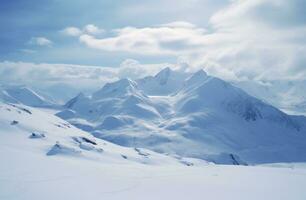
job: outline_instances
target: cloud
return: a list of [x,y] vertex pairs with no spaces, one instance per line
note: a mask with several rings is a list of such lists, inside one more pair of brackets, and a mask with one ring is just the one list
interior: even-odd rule
[[44,37],[32,37],[28,43],[28,44],[32,45],[43,46],[50,46],[54,43],[52,41]]
[[98,27],[93,24],[89,24],[87,25],[83,28],[84,32],[85,32],[89,34],[94,34],[92,35],[100,34],[104,32],[104,29],[102,29]]
[[153,75],[157,74],[159,71],[167,67],[170,67],[174,69],[178,68],[177,64],[162,63],[158,64],[142,64],[138,61],[133,59],[125,59],[120,65],[117,71],[117,74],[118,78],[123,78],[127,77],[135,80],[146,76]]
[[68,36],[78,36],[82,34],[82,32],[79,28],[75,27],[67,27],[60,32]]
[[81,28],[71,26],[67,27],[60,31],[62,33],[68,36],[79,36],[83,34],[98,35],[105,32],[105,30],[98,27],[93,24],[88,24]]
[[[306,66],[306,61],[302,55],[306,53],[306,21],[300,20],[292,20],[299,17],[302,18],[306,16],[303,11],[296,6],[301,1],[297,0],[290,1],[282,0],[258,0],[240,1],[235,1],[229,6],[213,15],[210,20],[210,23],[213,28],[213,32],[211,35],[215,40],[222,41],[222,45],[213,45],[206,54],[201,57],[196,59],[199,65],[206,66],[208,70],[217,75],[222,76],[225,74],[233,79],[253,79],[260,80],[283,79],[305,79],[306,68],[300,66]],[[288,20],[283,20],[287,18],[297,23],[290,22],[288,25]]]
[[168,23],[164,24],[159,25],[162,27],[166,27],[179,28],[196,28],[196,25],[193,24],[185,21],[177,21]]
[[[125,5],[125,12],[120,12],[120,16],[127,17],[126,21],[119,24],[129,23],[134,26],[124,26],[106,31],[93,24],[98,20],[91,20],[93,22],[81,27],[68,27],[61,31],[67,35],[75,36],[76,41],[84,45],[78,48],[86,47],[81,52],[89,51],[87,60],[92,63],[93,57],[99,57],[98,62],[104,61],[110,63],[109,60],[116,60],[116,58],[133,57],[139,60],[153,61],[182,59],[190,65],[189,70],[194,71],[200,68],[204,68],[210,74],[229,80],[237,80],[252,79],[258,80],[281,79],[305,79],[306,62],[305,58],[306,48],[306,15],[303,9],[306,1],[300,0],[231,0],[227,6],[212,15],[207,26],[205,22],[193,23],[181,20],[190,18],[179,17],[180,12],[184,11],[189,6],[196,8],[204,5],[203,1],[192,0],[188,1],[180,1],[176,4],[173,0],[158,4],[154,1],[149,1],[145,4]],[[151,11],[150,17],[160,8],[167,14],[168,6],[159,6],[169,4],[178,5],[170,8],[177,16],[168,19],[150,20],[132,23],[127,14],[144,14]],[[125,66],[140,66],[133,62],[127,62]],[[190,14],[192,20],[194,16],[202,19],[202,15]],[[130,74],[130,70],[122,71],[121,75]],[[137,76],[138,72],[142,73],[141,69],[130,76]],[[100,53],[107,58],[100,58]],[[154,9],[148,5],[155,5]],[[80,55],[81,51],[75,51]],[[115,28],[117,24],[112,24]],[[174,19],[179,21],[170,21]]]
[[222,10],[213,16],[211,20],[215,25],[222,26],[230,26],[237,25],[237,21],[246,23],[251,20],[253,22],[257,24],[263,24],[275,28],[291,28],[297,26],[304,26],[306,23],[306,16],[303,8],[306,6],[306,2],[303,0],[293,0],[289,1],[285,0],[256,0],[240,1],[236,0],[227,8]]
[[81,43],[85,44],[89,47],[107,51],[117,51],[133,53],[145,55],[180,55],[190,51],[198,49],[201,45],[205,45],[207,42],[203,36],[206,30],[198,27],[190,23],[186,22],[179,21],[166,24],[159,25],[152,27],[139,28],[133,27],[126,27],[119,29],[113,30],[114,36],[100,39],[95,37],[91,35],[85,34],[81,35],[79,39]]
[[55,64],[41,63],[39,64],[23,62],[8,62],[10,61],[0,62],[0,78],[1,76],[0,84],[7,84],[11,83],[18,84],[23,84],[43,88],[49,87],[55,85],[62,84],[71,87],[80,91],[98,89],[108,82],[112,82],[125,77],[134,79],[154,74],[166,66],[173,67],[171,64],[142,64],[135,60],[131,59],[127,59],[118,67],[111,67],[89,66],[65,64]]
[[10,83],[32,85],[50,85],[54,84],[63,83],[70,85],[78,85],[78,87],[84,87],[82,88],[90,87],[98,83],[102,83],[106,81],[111,81],[116,78],[116,71],[112,68],[107,68],[91,66],[86,66],[63,64],[51,64],[43,63],[39,64],[22,62],[10,62],[6,61],[0,63],[0,71],[1,83]]
[[20,51],[27,54],[32,54],[36,53],[36,51],[31,49],[21,49],[18,51]]
[[85,33],[79,36],[79,41],[90,48],[111,52],[120,52],[145,56],[163,56],[184,58],[191,66],[191,70],[196,70],[204,67],[210,74],[231,80],[256,79],[302,79],[306,69],[306,62],[302,55],[306,54],[306,15],[301,7],[305,4],[302,0],[250,0],[246,1],[240,0],[232,0],[230,5],[212,15],[209,21],[208,27],[204,28],[185,21],[176,21],[168,23],[146,27],[124,27],[112,30],[112,34],[105,37],[97,37],[93,35]]

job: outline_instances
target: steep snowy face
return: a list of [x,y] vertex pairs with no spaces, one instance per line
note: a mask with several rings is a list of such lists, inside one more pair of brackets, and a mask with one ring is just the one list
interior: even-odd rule
[[236,100],[237,99],[245,97],[246,94],[242,91],[232,86],[228,83],[218,78],[212,77],[207,76],[201,72],[197,72],[189,79],[185,82],[184,86],[174,97],[176,100],[176,107],[178,111],[189,113],[199,111],[206,108],[215,109],[220,109],[223,105]]
[[138,90],[137,87],[137,83],[131,80],[126,78],[127,79],[122,79],[118,81],[112,83],[108,83],[103,86],[99,91],[95,92],[92,96],[92,98],[96,100],[106,98],[113,98],[117,97],[121,98],[125,96],[132,95],[140,95]]
[[158,73],[154,76],[149,76],[142,79],[138,79],[137,82],[139,86],[139,89],[143,91],[145,94],[150,95],[157,95],[155,96],[167,95],[171,94],[175,92],[183,86],[184,81],[188,75],[188,74],[180,72],[181,71],[174,71],[167,67]]
[[71,108],[77,103],[81,101],[83,100],[81,99],[86,99],[86,97],[83,93],[79,93],[78,95],[67,102],[64,106],[66,108]]
[[168,80],[170,77],[171,73],[173,73],[173,71],[168,67],[164,69],[157,74],[155,76],[156,80],[162,85],[163,85],[167,84]]
[[202,73],[199,72],[186,81],[186,87],[181,90],[178,94],[177,108],[184,113],[191,113],[213,109],[227,112],[231,112],[240,116],[247,121],[254,121],[263,119],[273,122],[283,123],[295,129],[299,130],[300,128],[299,124],[291,120],[289,116],[275,108],[249,95],[242,90],[220,79],[213,77],[209,77]]
[[180,90],[178,92],[175,96],[177,105],[177,109],[187,112],[194,112],[196,108],[198,110],[204,107],[218,107],[226,102],[230,101],[238,96],[240,96],[239,89],[232,86],[226,82],[220,79],[213,77],[207,76],[204,71],[199,71],[191,76],[190,78],[185,81],[184,87]]
[[198,86],[202,83],[204,83],[209,77],[205,71],[201,69],[201,70],[198,71],[190,76],[184,83],[184,87],[186,88],[190,88]]
[[46,98],[41,95],[40,95],[31,89],[27,87],[23,86],[1,86],[0,88],[1,92],[0,97],[1,98],[3,102],[12,103],[19,103],[30,106],[35,107],[48,107],[55,106],[55,103],[51,100]]

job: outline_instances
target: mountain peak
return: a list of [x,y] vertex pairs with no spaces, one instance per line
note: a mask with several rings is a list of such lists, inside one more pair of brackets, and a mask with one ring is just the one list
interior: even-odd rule
[[128,78],[124,78],[122,79],[121,79],[112,83],[108,83],[104,85],[104,87],[100,90],[117,90],[119,89],[123,90],[129,88],[135,88],[137,87],[137,83],[136,83],[130,79]]
[[166,67],[154,76],[150,76],[140,79],[137,80],[138,86],[138,88],[146,94],[148,95],[159,96],[169,95],[178,91],[183,85],[185,80],[188,76],[189,74],[182,71],[174,70],[168,67]]
[[154,76],[157,77],[164,76],[167,75],[168,75],[173,71],[169,68],[171,67],[166,67],[164,68]]
[[207,75],[207,73],[202,69],[199,70],[192,75],[197,76],[206,77]]
[[117,85],[126,86],[131,86],[131,85],[135,86],[136,84],[134,81],[128,78],[124,78],[120,80],[119,80],[116,82],[114,82],[119,84]]
[[121,79],[112,83],[108,83],[103,86],[100,90],[93,94],[93,98],[95,99],[99,99],[104,97],[113,96],[111,97],[120,96],[130,93],[137,92],[137,83],[127,78],[122,78],[124,79]]
[[158,79],[160,84],[163,85],[165,85],[167,82],[171,73],[172,73],[172,70],[168,67],[165,68],[155,75],[155,79],[156,78]]
[[201,83],[206,80],[208,76],[206,72],[202,69],[198,70],[197,72],[193,73],[189,79],[187,79],[186,84],[187,86],[191,86],[192,85]]
[[85,93],[80,92],[79,94],[67,102],[64,106],[64,107],[68,108],[72,108],[76,102],[80,100],[81,99],[83,99],[87,97],[83,94]]

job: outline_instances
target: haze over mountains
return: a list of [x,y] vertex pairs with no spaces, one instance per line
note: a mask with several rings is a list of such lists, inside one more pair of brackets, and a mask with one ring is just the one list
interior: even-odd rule
[[306,115],[306,82],[303,80],[277,80],[273,81],[241,81],[234,83],[234,84],[248,92],[248,93],[273,105],[281,109],[286,112],[291,114],[302,115]]

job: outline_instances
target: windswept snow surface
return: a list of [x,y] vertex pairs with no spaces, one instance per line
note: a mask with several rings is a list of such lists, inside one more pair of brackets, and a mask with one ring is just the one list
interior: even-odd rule
[[306,117],[289,115],[266,103],[248,94],[242,90],[216,77],[209,76],[202,70],[192,74],[173,71],[167,67],[155,76],[134,81],[126,79],[107,84],[91,96],[79,95],[67,102],[64,110],[56,114],[78,127],[91,132],[93,136],[126,146],[147,148],[155,151],[183,156],[200,158],[221,164],[252,164],[286,162],[306,162]]
[[189,158],[183,158],[178,156],[172,157],[159,154],[140,148],[128,148],[118,146],[100,139],[96,139],[89,134],[74,127],[59,118],[32,108],[21,105],[0,104],[0,156],[1,160],[0,171],[0,199],[11,200],[61,200],[102,199],[113,200],[128,199],[139,200],[146,199],[150,200],[187,199],[202,200],[202,198],[220,200],[230,199],[239,200],[256,200],[260,199],[279,200],[304,200],[306,196],[305,186],[306,182],[306,165],[297,165],[293,163],[288,166],[283,164],[269,166],[230,166],[216,165],[200,160]]

